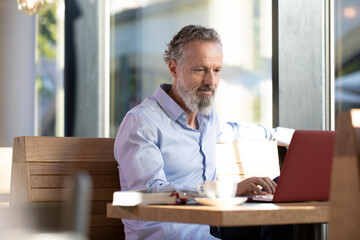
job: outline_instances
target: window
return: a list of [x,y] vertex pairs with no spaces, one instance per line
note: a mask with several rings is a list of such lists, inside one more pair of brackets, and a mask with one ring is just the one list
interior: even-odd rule
[[63,84],[64,54],[64,0],[48,0],[47,2],[41,11],[37,16],[37,29],[36,62],[36,87],[35,91],[36,101],[36,117],[35,126],[36,135],[51,136],[57,135],[61,137],[64,133],[64,115]]
[[334,0],[335,12],[335,19],[334,23],[335,31],[334,37],[335,41],[335,107],[336,115],[339,111],[348,110],[352,108],[360,108],[360,2],[357,0]]
[[166,45],[177,31],[184,26],[190,24],[200,24],[214,28],[220,33],[223,43],[224,58],[223,62],[222,79],[219,85],[215,106],[221,119],[228,121],[236,121],[242,123],[260,123],[270,126],[272,125],[272,96],[271,63],[272,50],[271,35],[271,1],[263,0],[240,1],[234,0],[219,1],[211,0],[151,0],[147,1],[135,0],[110,0],[111,22],[110,36],[111,40],[110,63],[110,136],[115,137],[118,127],[127,111],[138,104],[145,98],[152,95],[160,83],[172,83],[171,76],[162,58]]

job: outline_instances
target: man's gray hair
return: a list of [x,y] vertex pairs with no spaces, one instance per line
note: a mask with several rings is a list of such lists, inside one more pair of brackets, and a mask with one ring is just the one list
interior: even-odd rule
[[209,28],[199,25],[189,25],[182,28],[173,38],[167,45],[169,47],[165,51],[163,57],[166,64],[168,64],[171,59],[178,61],[182,58],[185,49],[188,43],[195,41],[217,42],[221,44],[221,40],[218,33],[213,29]]

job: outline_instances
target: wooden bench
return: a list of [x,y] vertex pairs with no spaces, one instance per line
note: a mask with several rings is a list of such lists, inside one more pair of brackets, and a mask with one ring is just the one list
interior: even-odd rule
[[[13,147],[13,159],[11,183],[10,205],[29,204],[40,204],[62,201],[63,187],[63,181],[65,177],[75,173],[80,169],[87,171],[91,175],[93,182],[93,191],[89,239],[124,239],[124,232],[121,220],[106,218],[106,203],[112,202],[112,193],[120,189],[117,165],[113,155],[114,138],[86,138],[64,137],[15,137]],[[242,180],[250,176],[265,176],[276,177],[279,173],[279,163],[276,142],[260,141],[242,141],[240,142],[217,144],[217,179],[223,179]]]
[[114,191],[120,190],[118,171],[116,162],[113,155],[113,149],[114,139],[104,138],[83,138],[61,137],[17,137],[14,139],[13,152],[13,160],[11,178],[10,203],[10,207],[25,204],[35,205],[53,203],[59,202],[63,200],[63,181],[65,177],[73,174],[81,169],[86,171],[91,175],[93,182],[89,236],[90,239],[124,239],[124,232],[121,220],[106,218],[106,203],[112,202],[112,195]]
[[216,146],[216,155],[217,179],[232,180],[238,182],[253,176],[274,178],[280,175],[279,151],[276,142],[261,140],[243,140],[227,143],[218,143]]

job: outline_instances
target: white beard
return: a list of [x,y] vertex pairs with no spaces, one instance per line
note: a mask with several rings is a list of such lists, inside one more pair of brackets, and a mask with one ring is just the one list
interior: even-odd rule
[[[182,99],[185,104],[186,107],[192,112],[196,114],[200,113],[206,115],[210,115],[213,107],[216,90],[216,88],[212,86],[204,85],[206,86],[199,86],[193,89],[194,90],[188,89],[186,88],[183,83],[183,78],[179,76],[178,81],[176,81],[175,87],[179,95]],[[212,95],[205,95],[201,94],[200,97],[197,93],[198,88],[212,88],[210,89],[214,91]]]

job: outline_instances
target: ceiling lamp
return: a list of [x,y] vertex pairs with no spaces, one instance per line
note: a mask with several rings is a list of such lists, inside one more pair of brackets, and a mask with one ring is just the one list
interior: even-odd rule
[[28,15],[33,15],[38,13],[41,8],[44,4],[45,0],[17,0],[17,5],[19,10],[24,13]]

